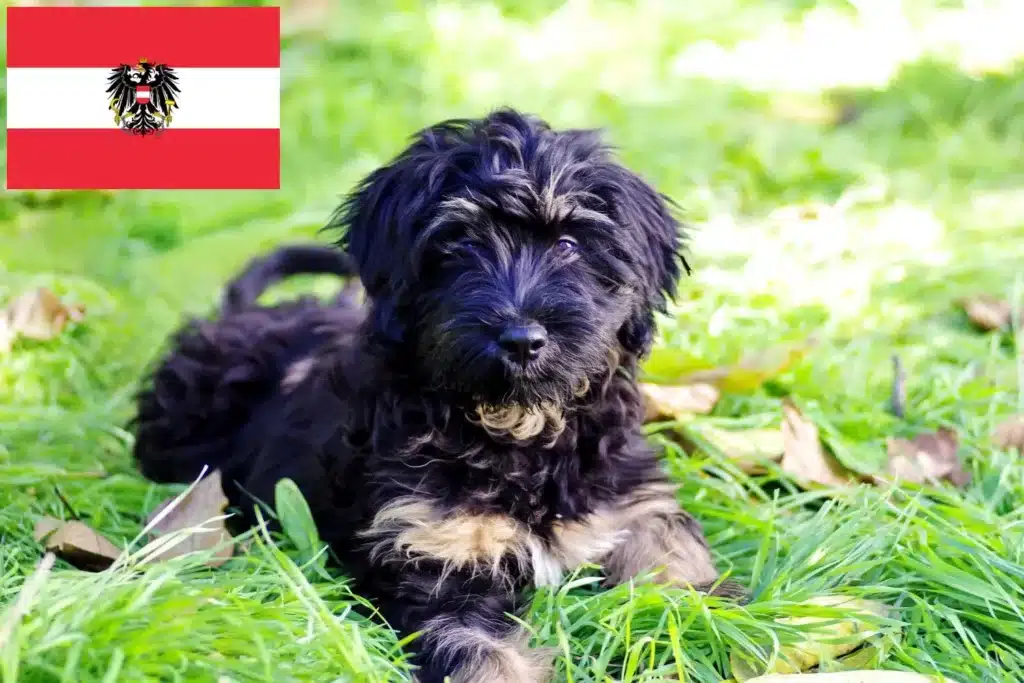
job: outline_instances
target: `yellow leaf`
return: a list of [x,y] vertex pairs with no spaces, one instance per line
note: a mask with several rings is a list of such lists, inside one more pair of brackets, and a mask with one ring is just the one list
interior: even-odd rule
[[934,676],[901,671],[861,670],[830,673],[796,674],[771,674],[750,679],[745,683],[958,683],[949,677]]
[[759,670],[734,653],[730,658],[733,676],[739,681],[763,680],[755,677],[767,674],[789,674],[807,671],[825,662],[830,662],[855,650],[878,633],[871,621],[888,615],[888,607],[882,603],[843,596],[826,595],[811,599],[805,605],[824,607],[845,612],[845,616],[819,616],[787,617],[776,620],[781,625],[808,627],[818,627],[806,635],[805,640],[781,648],[776,658],[771,662],[766,670]]
[[784,441],[782,431],[776,428],[751,429],[734,431],[724,430],[705,425],[693,428],[695,432],[717,450],[734,462],[744,471],[749,473],[764,472],[766,461],[778,461],[784,454]]
[[706,383],[714,385],[726,392],[740,393],[751,391],[795,366],[813,347],[816,342],[812,339],[802,343],[776,346],[749,354],[734,365],[696,371],[683,378],[683,384]]
[[696,414],[706,414],[712,411],[720,396],[719,390],[710,385],[702,384],[675,386],[640,383],[639,388],[645,404],[645,421],[652,421],[662,419],[684,420]]
[[703,359],[698,358],[679,348],[658,345],[653,348],[642,366],[643,378],[650,382],[673,384],[680,384],[680,378],[690,373],[710,367]]
[[794,477],[801,485],[820,485],[830,487],[840,487],[849,485],[852,481],[850,474],[834,457],[825,452],[820,440],[817,427],[804,416],[794,404],[786,400],[783,406],[784,418],[782,428],[784,451],[780,465],[783,470]]

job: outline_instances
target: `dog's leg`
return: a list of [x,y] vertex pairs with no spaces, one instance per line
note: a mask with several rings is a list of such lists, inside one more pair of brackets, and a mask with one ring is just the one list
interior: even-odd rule
[[442,683],[448,675],[452,683],[544,683],[550,678],[550,656],[545,650],[528,648],[526,633],[507,618],[506,613],[513,611],[515,599],[502,588],[493,585],[489,591],[461,593],[444,602],[436,602],[431,605],[431,616],[418,625],[406,624],[407,630],[422,630],[417,661],[422,668],[416,674],[417,683]]
[[605,545],[613,546],[600,559],[610,583],[618,584],[640,575],[655,572],[655,579],[661,582],[693,587],[704,592],[714,589],[714,594],[736,596],[743,595],[743,588],[732,582],[724,582],[716,587],[719,575],[699,523],[677,504],[675,487],[666,482],[654,482],[639,487],[624,495],[612,505],[582,519],[563,526],[556,533],[556,543],[568,566],[587,560],[593,555],[592,549]]
[[447,675],[453,683],[543,683],[549,679],[551,657],[545,650],[527,648],[527,635],[506,615],[515,613],[519,604],[519,588],[529,582],[528,557],[521,525],[502,514],[473,514],[447,509],[436,501],[420,498],[398,499],[378,512],[370,527],[360,535],[370,540],[368,581],[377,584],[374,592],[385,597],[382,609],[389,622],[403,634],[422,633],[412,645],[417,653],[417,683],[442,683]]
[[407,569],[397,576],[397,590],[382,603],[382,610],[393,627],[403,634],[420,633],[410,646],[415,653],[413,662],[418,667],[414,675],[415,683],[445,683],[448,676],[451,683],[546,683],[550,678],[551,658],[547,651],[527,647],[528,635],[506,615],[515,612],[519,595],[499,578],[462,570],[446,572],[439,566],[436,571],[425,571],[420,561],[416,569]]

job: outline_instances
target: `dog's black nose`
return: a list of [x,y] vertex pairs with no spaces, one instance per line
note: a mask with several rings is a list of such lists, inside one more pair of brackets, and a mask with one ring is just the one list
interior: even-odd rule
[[536,359],[547,342],[548,334],[544,327],[536,323],[525,325],[517,325],[506,328],[498,339],[498,345],[511,357],[524,364],[529,361]]

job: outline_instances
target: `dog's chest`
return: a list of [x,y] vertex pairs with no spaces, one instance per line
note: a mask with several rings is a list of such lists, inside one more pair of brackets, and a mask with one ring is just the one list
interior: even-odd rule
[[630,429],[580,429],[580,421],[573,422],[554,446],[506,443],[491,440],[446,438],[438,433],[419,440],[400,458],[387,459],[375,478],[380,488],[378,499],[384,504],[371,524],[369,536],[379,539],[375,552],[427,556],[453,567],[519,567],[519,578],[541,585],[556,584],[565,573],[584,563],[597,562],[622,540],[627,531],[616,511],[623,494],[650,476],[656,464],[652,453]]
[[576,453],[557,448],[503,447],[485,451],[465,460],[459,481],[455,503],[467,508],[507,515],[530,528],[535,533],[543,537],[558,522],[585,514],[595,505],[604,479],[601,471]]

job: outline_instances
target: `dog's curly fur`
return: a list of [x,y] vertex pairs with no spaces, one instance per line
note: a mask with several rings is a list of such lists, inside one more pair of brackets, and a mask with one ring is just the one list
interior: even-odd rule
[[[655,312],[663,309],[682,272],[681,229],[664,198],[617,162],[593,131],[554,131],[535,118],[504,109],[482,119],[448,121],[418,132],[410,147],[359,185],[331,222],[345,232],[333,266],[325,253],[269,257],[235,283],[220,317],[187,325],[139,397],[136,456],[144,474],[158,481],[188,481],[206,466],[221,469],[226,493],[250,524],[254,499],[271,503],[277,479],[292,477],[308,499],[321,534],[362,591],[376,599],[382,614],[402,633],[423,632],[414,643],[419,682],[517,683],[547,680],[550,663],[541,651],[528,649],[507,613],[517,612],[524,587],[558,582],[563,573],[589,561],[603,564],[612,582],[652,571],[662,580],[708,590],[719,577],[698,523],[684,512],[640,429],[644,412],[636,381],[637,364],[652,342]],[[345,274],[354,265],[368,297],[365,308],[348,299],[324,305],[308,299],[268,308],[254,303],[263,284],[304,267]],[[530,362],[504,352],[497,341],[504,329],[531,322],[546,330],[547,342]]]

